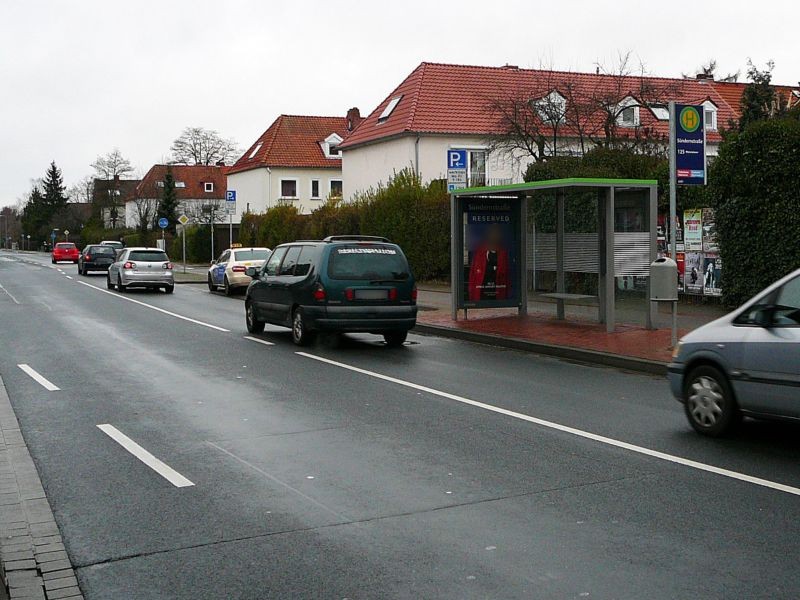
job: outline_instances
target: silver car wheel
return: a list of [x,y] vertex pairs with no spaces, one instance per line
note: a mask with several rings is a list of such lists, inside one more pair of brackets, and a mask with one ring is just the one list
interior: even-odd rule
[[689,388],[689,394],[687,399],[689,411],[695,420],[704,426],[709,427],[715,425],[723,414],[725,399],[723,390],[719,383],[713,378],[706,376],[700,376],[692,382]]

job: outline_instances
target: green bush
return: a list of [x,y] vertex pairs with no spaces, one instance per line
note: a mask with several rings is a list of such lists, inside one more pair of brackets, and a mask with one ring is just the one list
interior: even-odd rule
[[708,195],[716,209],[716,225],[724,271],[724,300],[731,304],[739,304],[779,278],[800,266],[800,160],[800,121],[789,119],[754,122],[741,133],[727,136],[710,171]]

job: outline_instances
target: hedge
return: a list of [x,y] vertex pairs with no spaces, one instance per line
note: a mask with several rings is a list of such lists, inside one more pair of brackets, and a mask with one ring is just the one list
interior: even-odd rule
[[716,210],[716,223],[724,274],[723,292],[726,303],[740,304],[779,278],[800,267],[800,133],[800,121],[788,119],[757,122],[750,125],[741,133],[727,135],[709,172],[708,196]]

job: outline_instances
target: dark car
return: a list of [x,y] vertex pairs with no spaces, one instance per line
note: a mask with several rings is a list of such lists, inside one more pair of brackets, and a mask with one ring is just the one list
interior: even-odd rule
[[115,261],[116,253],[115,249],[111,246],[98,244],[86,246],[81,253],[78,259],[78,273],[81,275],[86,275],[91,271],[107,271],[110,265]]
[[249,268],[246,273],[254,279],[247,289],[245,303],[247,330],[257,334],[269,323],[291,328],[293,341],[299,345],[308,344],[317,332],[339,333],[350,332],[364,332],[382,335],[390,347],[404,344],[408,331],[416,325],[416,286],[407,261],[400,247],[383,238],[356,236],[333,236],[321,241],[302,241],[278,246],[261,268]]

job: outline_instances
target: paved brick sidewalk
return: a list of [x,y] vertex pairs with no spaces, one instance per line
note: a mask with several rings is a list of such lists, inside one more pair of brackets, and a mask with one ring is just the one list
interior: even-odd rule
[[0,569],[10,600],[34,599],[49,600],[63,599],[76,600],[83,598],[59,531],[34,464],[26,446],[4,385],[0,378]]

